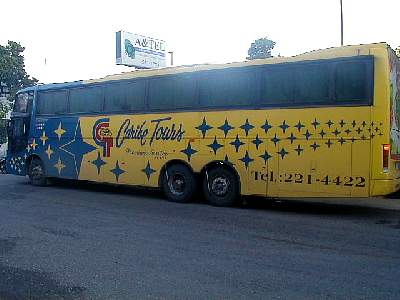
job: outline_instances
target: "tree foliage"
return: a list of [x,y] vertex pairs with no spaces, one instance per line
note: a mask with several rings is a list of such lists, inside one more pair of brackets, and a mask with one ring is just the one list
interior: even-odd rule
[[265,38],[261,38],[256,40],[253,42],[248,50],[248,55],[247,59],[251,60],[254,59],[267,58],[272,57],[271,51],[274,47],[276,43],[266,37]]
[[[33,85],[39,81],[35,78],[31,77],[27,74],[25,69],[23,51],[24,53],[25,48],[21,46],[18,42],[8,41],[7,45],[4,46],[0,45],[0,81],[6,85],[10,91],[10,95],[8,98],[9,101],[14,101],[16,92],[20,89],[29,86]],[[0,118],[4,117],[6,113],[10,110],[9,104],[2,102],[4,103],[0,103]]]

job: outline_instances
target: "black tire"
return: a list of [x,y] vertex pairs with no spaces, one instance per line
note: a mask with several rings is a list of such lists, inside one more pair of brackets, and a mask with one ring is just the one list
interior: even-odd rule
[[182,164],[174,164],[166,168],[166,169],[163,175],[162,180],[162,187],[165,194],[168,200],[174,202],[182,203],[186,203],[191,201],[195,193],[196,189],[196,181],[194,175],[190,169],[186,166]]
[[28,174],[31,184],[37,186],[46,186],[47,184],[47,179],[45,175],[45,170],[44,166],[42,162],[39,158],[33,158],[29,166],[28,170]]
[[212,205],[217,206],[233,206],[237,204],[239,199],[239,184],[236,176],[234,172],[225,167],[215,167],[206,171],[203,182],[203,191],[206,198]]

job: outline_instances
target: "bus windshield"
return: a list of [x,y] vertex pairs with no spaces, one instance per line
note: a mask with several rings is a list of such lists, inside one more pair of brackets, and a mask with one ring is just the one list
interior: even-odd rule
[[20,113],[28,113],[30,109],[33,96],[33,93],[31,92],[27,92],[29,93],[22,93],[18,94],[15,101],[14,106],[13,112]]

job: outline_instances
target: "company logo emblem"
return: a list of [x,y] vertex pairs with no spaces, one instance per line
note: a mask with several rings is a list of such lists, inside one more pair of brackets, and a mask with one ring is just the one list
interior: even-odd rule
[[135,59],[135,49],[133,45],[132,44],[129,39],[125,39],[125,51],[129,58],[130,57],[131,59]]
[[96,144],[103,147],[103,157],[110,157],[110,153],[111,149],[113,146],[113,139],[111,130],[109,128],[109,118],[103,118],[98,120],[97,120],[93,128],[93,137]]

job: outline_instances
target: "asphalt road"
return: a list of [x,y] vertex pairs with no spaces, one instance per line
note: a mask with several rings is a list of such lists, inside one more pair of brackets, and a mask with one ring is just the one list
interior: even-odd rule
[[[55,186],[42,188],[29,185],[26,178],[7,175],[0,175],[0,300],[27,299],[400,299],[400,212],[361,207],[290,202],[266,202],[259,199],[252,199],[253,204],[240,208],[216,208],[202,203],[176,204],[165,201],[159,193],[119,187],[58,182]],[[256,205],[257,200],[265,203]]]

